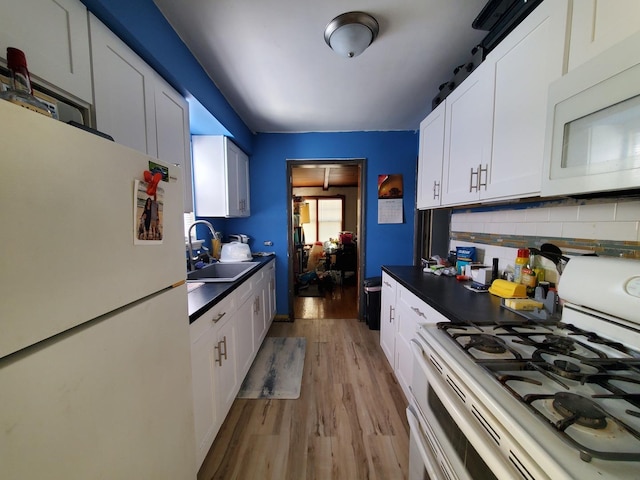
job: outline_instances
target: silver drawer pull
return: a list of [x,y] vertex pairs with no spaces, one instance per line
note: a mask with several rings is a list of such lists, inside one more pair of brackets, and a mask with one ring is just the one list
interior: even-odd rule
[[384,281],[384,284],[389,287],[393,286],[392,285],[386,281]]
[[212,319],[212,322],[216,323],[217,322],[225,315],[226,315],[226,312],[220,312],[216,317]]
[[420,311],[420,309],[416,307],[411,307],[411,308],[417,315],[422,317],[426,319],[426,317],[424,313]]

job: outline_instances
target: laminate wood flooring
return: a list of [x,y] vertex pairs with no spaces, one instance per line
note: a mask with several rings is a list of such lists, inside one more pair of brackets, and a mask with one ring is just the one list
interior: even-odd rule
[[317,318],[330,319],[345,319],[358,317],[358,290],[355,282],[342,285],[336,285],[331,292],[326,292],[322,297],[302,297],[296,296],[294,299],[294,317],[297,319],[313,319]]
[[308,339],[300,398],[295,400],[236,399],[198,475],[198,480],[221,479],[296,479],[404,479],[408,473],[409,430],[405,414],[406,400],[379,345],[379,332],[370,330],[366,325],[355,319],[298,319],[291,323],[274,323],[268,333],[272,336],[302,336]]

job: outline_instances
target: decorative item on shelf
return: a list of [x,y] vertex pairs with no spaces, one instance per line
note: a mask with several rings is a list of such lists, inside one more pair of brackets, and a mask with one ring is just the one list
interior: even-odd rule
[[33,95],[33,91],[30,77],[24,52],[16,48],[8,47],[6,55],[7,61],[7,66],[10,71],[10,77],[11,85],[9,89],[0,93],[0,98],[49,117],[54,117],[48,106]]

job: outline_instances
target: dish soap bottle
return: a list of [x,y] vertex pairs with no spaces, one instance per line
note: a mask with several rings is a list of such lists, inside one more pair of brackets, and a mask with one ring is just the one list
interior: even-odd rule
[[49,108],[46,104],[35,97],[33,93],[30,77],[24,52],[15,48],[7,47],[7,67],[9,68],[11,77],[11,86],[9,90],[0,93],[0,98],[6,100],[23,107],[50,117],[53,116]]
[[522,271],[529,263],[529,257],[530,253],[528,249],[518,249],[517,253],[517,257],[515,261],[514,274],[514,283],[522,283]]

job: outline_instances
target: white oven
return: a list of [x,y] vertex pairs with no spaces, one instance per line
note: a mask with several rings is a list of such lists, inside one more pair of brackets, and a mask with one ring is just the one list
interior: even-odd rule
[[[561,320],[552,316],[545,319],[530,317],[511,323],[421,325],[411,343],[414,359],[410,406],[407,411],[410,427],[410,480],[437,479],[554,479],[640,479],[640,278],[640,261],[577,256],[569,262],[560,281],[560,296],[567,299]],[[581,280],[592,271],[599,271],[598,294]]]
[[542,196],[570,194],[639,188],[640,184],[640,47],[640,34],[636,34],[558,79],[549,87],[547,124],[542,189]]

